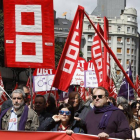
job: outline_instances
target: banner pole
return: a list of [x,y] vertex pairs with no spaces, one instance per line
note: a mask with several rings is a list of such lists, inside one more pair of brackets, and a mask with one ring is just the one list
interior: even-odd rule
[[1,90],[6,93],[6,94],[9,98],[11,101],[12,99],[9,95],[4,89],[4,88],[0,86]]
[[31,109],[33,109],[33,101],[32,88],[32,79],[31,68],[29,68],[30,76],[30,89],[31,101]]

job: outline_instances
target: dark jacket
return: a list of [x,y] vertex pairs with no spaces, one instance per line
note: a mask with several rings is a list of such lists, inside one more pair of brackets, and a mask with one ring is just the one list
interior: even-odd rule
[[[55,122],[53,118],[49,117],[51,118],[46,118],[43,122],[39,127],[37,130],[38,131],[58,131],[58,127],[60,126],[60,122]],[[85,125],[82,121],[78,121],[74,120],[71,124],[68,129],[71,130],[73,130],[74,133],[86,133],[86,129]]]
[[84,103],[82,102],[80,102],[79,107],[74,114],[75,117],[79,117],[81,120],[85,120],[86,117],[88,113],[91,109],[89,106],[84,105]]
[[3,103],[1,108],[1,112],[4,110],[13,106],[12,103],[12,101],[13,100],[9,99]]
[[99,127],[99,123],[104,113],[95,113],[93,108],[93,110],[92,110],[88,113],[86,118],[85,120],[87,131],[88,134],[97,135],[102,132],[104,132],[108,134],[110,138],[128,139],[131,139],[132,136],[131,131],[129,127],[129,124],[126,117],[122,111],[120,110],[116,110],[112,112],[111,117],[110,117],[106,128],[104,129],[100,129]]
[[48,117],[52,117],[52,114],[49,113],[45,111],[43,111],[39,116],[39,124],[41,125],[44,120]]

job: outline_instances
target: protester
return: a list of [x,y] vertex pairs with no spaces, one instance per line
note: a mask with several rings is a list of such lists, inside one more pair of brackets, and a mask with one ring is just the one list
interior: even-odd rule
[[92,110],[94,106],[94,103],[92,97],[94,91],[95,93],[96,88],[91,88],[91,99],[89,104],[86,105],[89,106]]
[[111,104],[110,104],[107,102],[109,93],[108,92],[107,90],[102,87],[98,87],[94,93],[93,94],[94,105],[94,109],[90,111],[87,115],[86,119],[85,119],[87,131],[88,134],[99,135],[97,136],[101,139],[115,138],[124,139],[128,139],[132,137],[132,135],[127,119],[122,111],[116,107]]
[[140,140],[140,110],[139,108],[137,115],[138,120],[139,124],[138,128],[132,131],[132,139],[135,140]]
[[139,104],[138,102],[133,102],[131,105],[131,109],[135,120],[138,120],[137,115],[138,110],[140,109]]
[[140,97],[138,96],[136,100],[136,102],[139,102],[140,104]]
[[120,96],[118,97],[117,98],[117,104],[122,103],[128,103],[127,99],[123,98],[125,97]]
[[58,113],[57,106],[56,108],[56,103],[57,103],[55,98],[53,94],[54,93],[48,93],[45,95],[43,96],[45,97],[47,102],[46,105],[46,111],[51,114],[54,115]]
[[87,114],[91,108],[89,108],[89,106],[84,105],[84,103],[80,97],[80,94],[78,92],[74,91],[73,91],[69,94],[69,98],[68,102],[74,109],[74,116],[79,118],[83,120],[84,120]]
[[46,110],[46,100],[44,96],[42,95],[36,95],[35,100],[35,112],[38,114],[39,118],[39,124],[41,125],[44,120],[48,117],[52,117],[52,114],[48,113]]
[[85,129],[84,131],[85,125],[80,121],[78,121],[74,119],[74,112],[73,107],[69,104],[61,104],[58,109],[59,111],[58,115],[55,115],[51,118],[46,118],[37,130],[40,131],[66,131],[67,134],[78,133],[85,133]]
[[111,102],[114,106],[118,106],[117,105],[115,98],[111,97],[109,97],[108,100],[108,102]]
[[25,94],[22,89],[17,89],[13,91],[12,94],[11,93],[13,107],[6,109],[1,112],[0,119],[0,130],[15,130],[13,131],[22,130],[35,131],[39,125],[39,120],[37,115],[34,110],[30,109],[29,109],[27,105],[25,105]]
[[[24,91],[25,95],[25,102],[28,106],[30,103],[30,97],[29,99],[30,92],[29,88],[25,85],[24,84],[20,84],[17,88],[18,89],[22,89]],[[12,107],[12,101],[13,100],[9,99],[3,103],[1,108],[1,112],[6,109]]]
[[132,111],[131,110],[131,106],[127,103],[120,103],[119,105],[118,103],[118,108],[122,110],[125,115],[126,116],[129,123],[130,129],[133,130],[137,128],[138,127],[138,123],[133,117]]

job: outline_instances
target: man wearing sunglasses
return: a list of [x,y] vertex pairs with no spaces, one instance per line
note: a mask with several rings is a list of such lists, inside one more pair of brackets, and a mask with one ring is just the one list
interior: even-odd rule
[[130,130],[128,122],[125,116],[121,110],[114,106],[110,103],[107,102],[109,94],[107,90],[106,89],[102,87],[98,87],[94,93],[93,94],[93,98],[94,106],[93,110],[88,113],[85,120],[88,134],[99,135],[97,136],[101,139],[115,138],[124,139],[131,139],[131,130]]

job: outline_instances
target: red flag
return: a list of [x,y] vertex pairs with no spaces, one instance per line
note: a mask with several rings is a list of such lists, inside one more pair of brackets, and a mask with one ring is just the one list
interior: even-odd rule
[[[103,67],[103,87],[107,89],[108,90],[109,90],[109,86],[110,72],[110,56],[108,51],[106,47],[104,45],[104,52]],[[106,17],[104,17],[104,38],[107,44],[108,44],[108,21]]]
[[14,89],[14,90],[17,89],[18,85],[18,83],[17,81]]
[[53,0],[5,0],[3,1],[4,5],[4,32],[5,38],[4,36],[5,42],[5,63],[7,67],[11,67],[36,68],[42,67],[47,68],[53,68],[55,67],[54,46],[54,17],[53,4]]
[[117,93],[115,85],[113,79],[111,77],[110,81],[109,94],[110,97],[114,97],[116,100],[117,96]]
[[139,98],[140,96],[140,82],[138,74],[136,77],[135,89],[136,88]]
[[4,101],[8,100],[7,99],[6,95],[2,89],[1,88],[5,89],[4,88],[4,87],[2,79],[1,72],[0,73],[0,87],[1,85],[0,92],[0,105],[2,105]]
[[[102,52],[101,41],[98,35],[96,34],[95,34],[92,47],[91,46],[91,51],[92,59],[94,66],[96,75],[98,82],[98,86],[103,86],[103,65]],[[98,23],[97,28],[97,30],[100,31],[100,26]]]
[[60,59],[59,64],[56,71],[56,74],[53,81],[52,87],[55,87],[63,91],[69,90],[68,89],[69,86],[74,73],[77,66],[78,56],[79,56],[79,52],[81,41],[82,32],[83,22],[84,12],[84,8],[80,6],[78,6],[78,8],[70,30],[69,35],[65,44],[65,46],[63,50],[63,52]]

